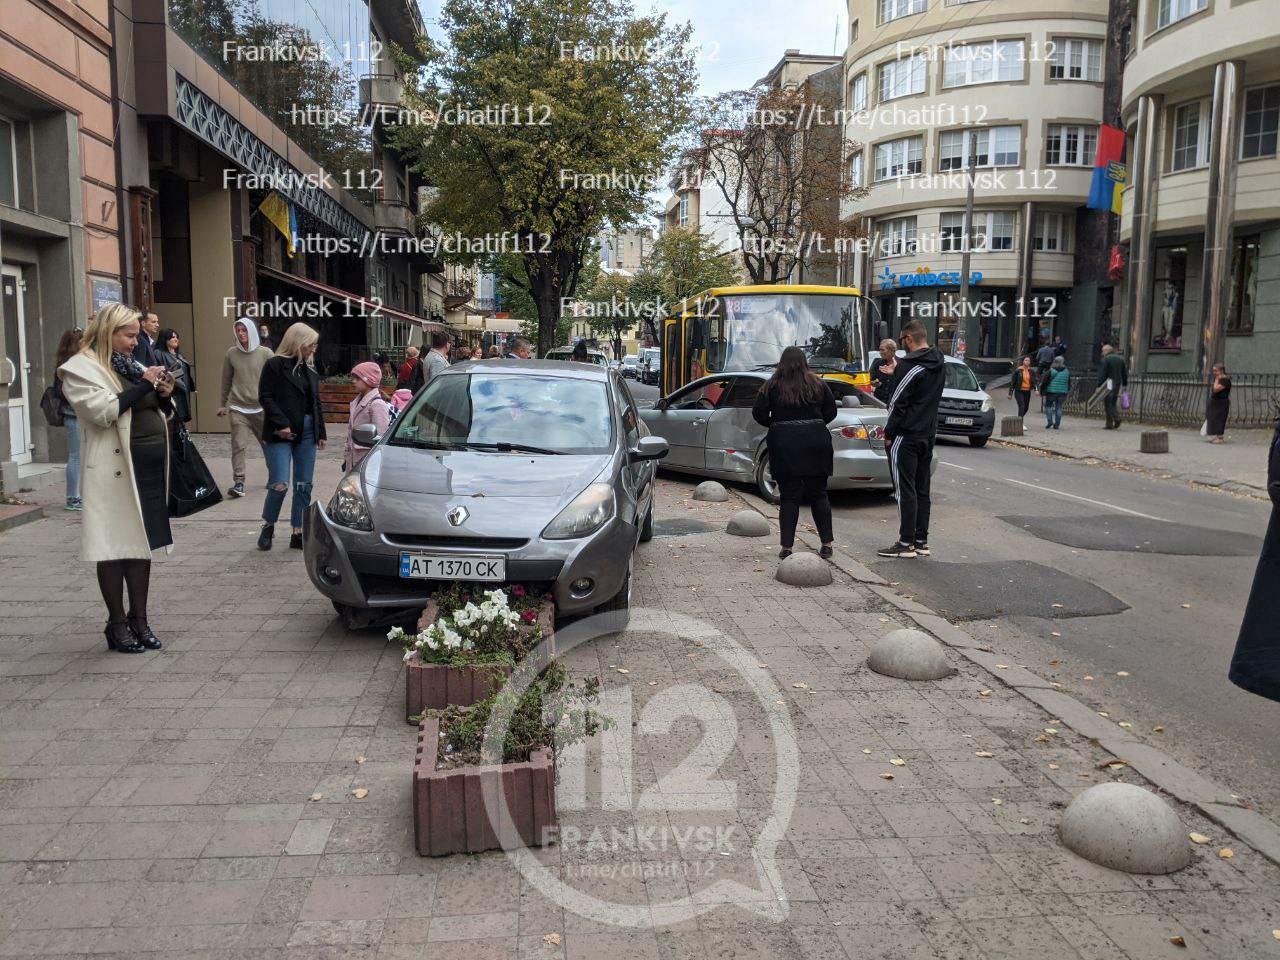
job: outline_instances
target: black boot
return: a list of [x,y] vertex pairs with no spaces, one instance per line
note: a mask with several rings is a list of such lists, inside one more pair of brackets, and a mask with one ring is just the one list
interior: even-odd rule
[[161,642],[152,631],[145,619],[135,617],[130,615],[128,619],[128,626],[139,643],[148,650],[159,650],[162,646]]
[[259,550],[269,551],[272,547],[274,528],[274,524],[264,524],[261,530],[257,543]]
[[144,647],[139,642],[126,622],[107,622],[104,632],[109,649],[115,651],[125,653],[138,653],[144,651]]
[[302,534],[296,532],[291,534],[289,546],[292,549],[302,550],[303,546]]

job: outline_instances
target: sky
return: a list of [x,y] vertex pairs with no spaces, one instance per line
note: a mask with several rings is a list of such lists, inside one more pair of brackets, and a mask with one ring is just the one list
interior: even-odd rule
[[[841,0],[657,0],[635,0],[637,13],[665,12],[673,23],[687,21],[693,25],[693,43],[700,52],[700,95],[749,87],[773,66],[787,49],[794,48],[804,53],[823,54],[842,53],[847,24],[847,6]],[[437,17],[442,0],[418,0],[430,35],[438,35]],[[839,49],[836,44],[837,19],[839,23]]]

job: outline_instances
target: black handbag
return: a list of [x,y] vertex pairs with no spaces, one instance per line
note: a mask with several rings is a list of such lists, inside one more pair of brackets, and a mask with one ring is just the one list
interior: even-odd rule
[[215,481],[183,425],[179,424],[173,432],[170,460],[169,515],[178,518],[190,516],[222,501],[223,497]]
[[65,420],[63,409],[66,402],[63,395],[60,382],[55,376],[53,383],[43,392],[40,401],[40,406],[49,426],[56,427],[61,427],[65,425]]

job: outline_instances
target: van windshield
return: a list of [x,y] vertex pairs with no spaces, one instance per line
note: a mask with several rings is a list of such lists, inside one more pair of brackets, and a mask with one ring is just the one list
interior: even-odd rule
[[979,391],[981,388],[973,372],[966,364],[946,362],[944,366],[945,379],[944,384],[945,388],[968,391]]

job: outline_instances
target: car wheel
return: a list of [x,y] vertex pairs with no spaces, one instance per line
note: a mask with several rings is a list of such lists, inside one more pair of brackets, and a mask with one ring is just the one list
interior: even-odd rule
[[654,533],[654,508],[652,502],[646,514],[639,537],[639,542],[644,543],[648,543],[653,539]]
[[989,439],[989,436],[970,436],[969,441],[970,445],[974,447],[981,447],[985,446]]
[[766,449],[761,455],[757,463],[755,475],[755,481],[760,495],[771,504],[780,504],[780,493],[778,485],[771,472],[769,455]]
[[612,599],[596,608],[595,613],[605,634],[617,633],[625,630],[629,622],[631,602],[632,572],[633,559],[629,557],[627,569],[622,586],[618,592]]
[[333,608],[345,627],[349,630],[359,630],[368,628],[376,618],[373,611],[354,607],[332,601]]

